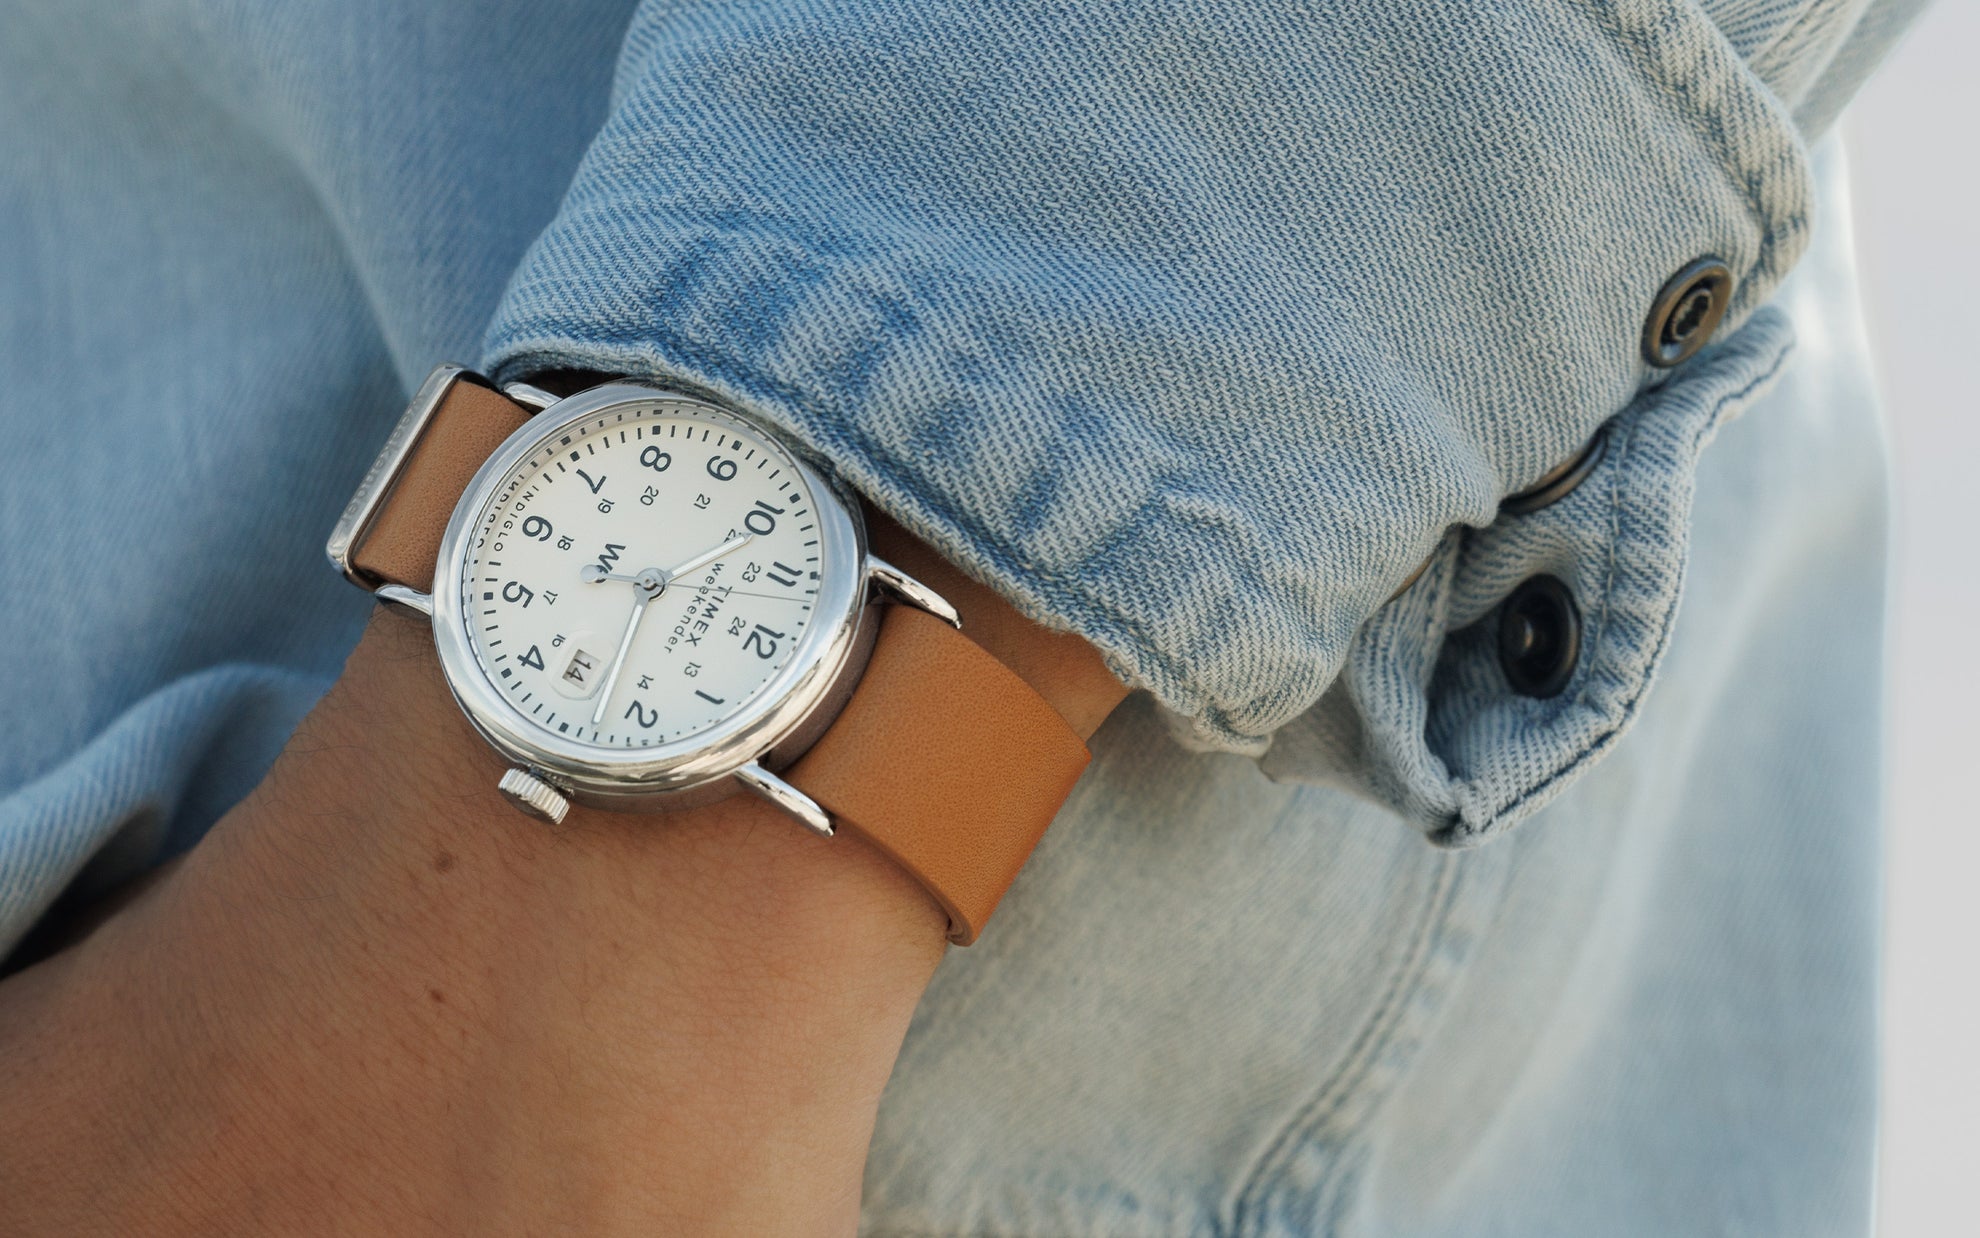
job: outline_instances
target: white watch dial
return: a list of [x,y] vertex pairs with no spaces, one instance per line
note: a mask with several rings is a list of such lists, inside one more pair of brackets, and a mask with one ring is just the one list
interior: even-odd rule
[[540,442],[495,485],[474,526],[460,578],[462,614],[472,654],[496,691],[535,726],[572,741],[610,749],[653,747],[698,734],[742,710],[789,661],[814,613],[820,586],[819,499],[789,455],[752,426],[698,401],[661,397],[609,408]]

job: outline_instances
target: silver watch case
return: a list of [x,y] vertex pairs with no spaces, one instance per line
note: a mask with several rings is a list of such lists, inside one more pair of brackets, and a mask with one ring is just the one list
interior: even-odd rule
[[[388,601],[429,615],[447,685],[473,726],[506,760],[575,801],[612,810],[641,811],[704,802],[746,786],[784,807],[820,833],[832,832],[822,810],[770,773],[801,757],[837,716],[860,679],[879,627],[874,609],[881,600],[906,600],[960,627],[954,609],[936,594],[869,553],[857,501],[834,473],[810,461],[773,427],[703,395],[663,384],[624,379],[551,403],[507,438],[474,475],[457,503],[440,546],[431,598],[406,587],[364,580],[350,568],[349,552],[388,493],[416,438],[453,382],[469,376],[446,366],[421,389],[329,541],[329,556],[344,574]],[[700,416],[730,421],[785,448],[817,502],[821,578],[812,621],[785,667],[743,709],[708,730],[659,747],[619,751],[581,744],[537,726],[494,688],[471,648],[463,602],[463,569],[484,507],[505,475],[546,440],[624,404],[692,404]],[[543,407],[549,398],[520,385],[508,393],[522,402]]]

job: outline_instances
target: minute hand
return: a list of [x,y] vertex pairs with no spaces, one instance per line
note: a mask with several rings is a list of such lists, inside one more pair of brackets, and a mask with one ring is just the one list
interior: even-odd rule
[[665,578],[670,581],[680,578],[710,564],[753,540],[753,534],[743,534],[722,544],[664,572]]

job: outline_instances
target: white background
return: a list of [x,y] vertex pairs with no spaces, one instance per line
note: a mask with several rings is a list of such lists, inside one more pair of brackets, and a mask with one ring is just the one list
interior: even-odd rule
[[1885,1091],[1879,1213],[1885,1238],[1980,1233],[1980,889],[1980,627],[1980,558],[1973,529],[1980,513],[1980,170],[1980,5],[1968,0],[1937,0],[1854,101],[1843,125],[1854,172],[1856,231],[1868,315],[1895,458],[1896,524],[1890,682],[1891,730],[1884,1017]]

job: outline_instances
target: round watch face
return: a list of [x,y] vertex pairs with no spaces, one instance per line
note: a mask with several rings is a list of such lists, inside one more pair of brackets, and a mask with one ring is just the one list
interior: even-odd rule
[[737,733],[787,702],[819,660],[844,649],[849,615],[847,577],[860,569],[849,510],[830,485],[753,423],[701,400],[621,388],[616,400],[585,395],[554,407],[512,438],[473,482],[449,530],[454,588],[436,592],[436,617],[451,602],[459,621],[455,654],[471,661],[472,692],[462,692],[461,666],[448,666],[458,697],[486,733],[488,706],[499,701],[502,732],[525,741],[524,758],[549,756],[552,767],[632,755],[691,754],[713,737]]

